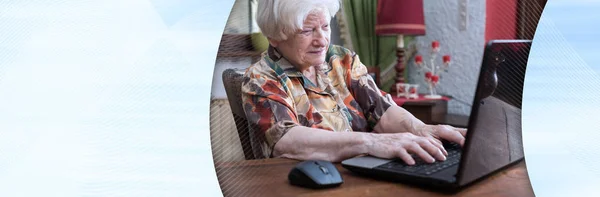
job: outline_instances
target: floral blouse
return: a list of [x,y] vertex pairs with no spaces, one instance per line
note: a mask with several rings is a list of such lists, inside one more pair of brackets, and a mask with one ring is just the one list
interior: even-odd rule
[[355,53],[341,46],[331,45],[328,50],[326,57],[326,61],[315,69],[317,73],[316,84],[314,84],[277,52],[274,48],[270,48],[263,55],[260,61],[249,67],[246,71],[242,85],[242,95],[243,105],[250,128],[250,140],[255,158],[262,158],[271,157],[274,146],[289,129],[296,126],[303,126],[338,132],[346,132],[357,131],[370,132],[389,106],[396,104],[377,87],[372,77],[368,74],[366,66],[362,64]]

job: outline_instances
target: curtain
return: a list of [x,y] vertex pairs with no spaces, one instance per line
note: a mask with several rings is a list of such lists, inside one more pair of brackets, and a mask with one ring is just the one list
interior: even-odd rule
[[[393,76],[390,80],[386,80],[384,72],[395,65],[396,59],[396,36],[377,36],[375,32],[376,16],[377,0],[343,0],[342,10],[346,20],[348,31],[350,37],[352,49],[359,55],[362,63],[369,67],[378,67],[380,71],[382,90],[389,91],[389,89],[393,83]],[[395,74],[395,70],[392,69],[390,74]]]

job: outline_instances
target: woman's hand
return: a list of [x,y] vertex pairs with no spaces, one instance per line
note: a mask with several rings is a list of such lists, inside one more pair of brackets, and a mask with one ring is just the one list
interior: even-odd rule
[[410,165],[414,165],[415,161],[411,155],[412,153],[427,162],[432,163],[437,159],[437,160],[445,161],[447,153],[445,150],[441,142],[432,137],[428,137],[418,136],[414,134],[405,132],[405,133],[378,134],[374,133],[370,134],[366,141],[367,151],[368,154],[376,157],[392,159],[393,158],[401,158],[406,163]]
[[463,147],[467,130],[463,128],[457,128],[447,125],[427,125],[425,124],[413,129],[412,133],[419,136],[425,137],[432,138],[441,143],[439,139],[442,139],[457,143]]

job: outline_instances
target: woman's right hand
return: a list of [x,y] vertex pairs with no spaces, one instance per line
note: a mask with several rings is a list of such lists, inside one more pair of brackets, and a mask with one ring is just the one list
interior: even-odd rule
[[415,161],[411,155],[412,154],[419,157],[426,162],[431,163],[435,162],[435,160],[445,161],[447,153],[440,141],[432,137],[428,137],[418,136],[411,133],[395,133],[387,134],[371,133],[368,136],[366,145],[368,154],[376,157],[389,159],[398,158],[402,159],[406,163],[410,165],[414,165]]

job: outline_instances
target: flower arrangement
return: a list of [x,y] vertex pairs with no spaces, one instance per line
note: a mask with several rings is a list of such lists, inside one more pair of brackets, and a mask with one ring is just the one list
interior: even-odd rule
[[421,70],[425,70],[424,79],[427,84],[429,90],[429,94],[424,97],[435,99],[442,97],[436,93],[436,86],[438,85],[442,71],[447,72],[451,61],[450,55],[446,55],[442,56],[442,60],[443,64],[437,66],[435,60],[440,50],[440,43],[437,41],[433,41],[431,45],[432,49],[430,53],[429,63],[425,63],[423,60],[423,56],[419,55],[415,56],[414,60],[419,69],[419,75]]

